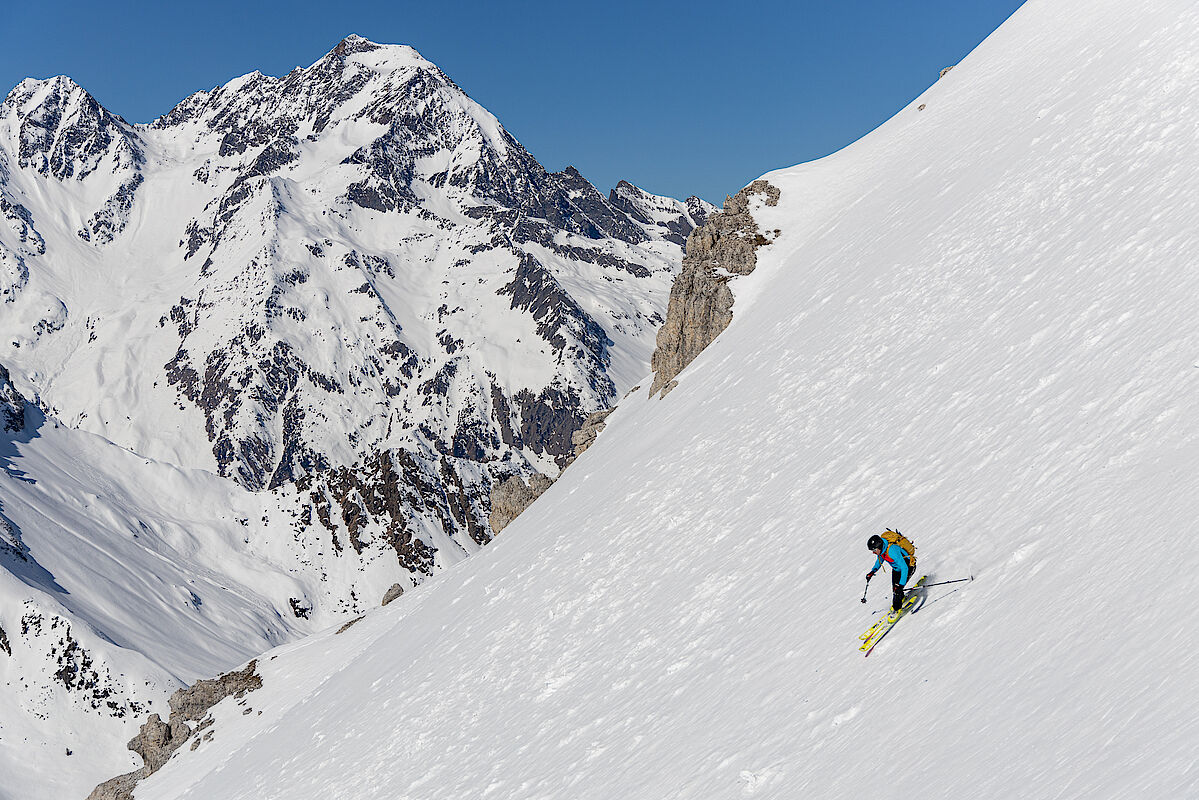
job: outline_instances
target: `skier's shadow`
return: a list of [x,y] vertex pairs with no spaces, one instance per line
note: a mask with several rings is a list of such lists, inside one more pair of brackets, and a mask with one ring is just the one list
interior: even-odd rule
[[[924,587],[919,587],[914,590],[913,594],[917,599],[910,609],[908,613],[913,614],[918,613],[928,602],[928,589]],[[931,573],[927,578],[927,582],[935,582]]]

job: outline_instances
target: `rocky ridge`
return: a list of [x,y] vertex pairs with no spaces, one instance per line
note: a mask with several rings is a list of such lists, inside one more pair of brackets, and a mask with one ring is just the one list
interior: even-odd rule
[[611,205],[623,211],[642,225],[651,225],[661,230],[663,238],[683,246],[691,231],[704,225],[708,216],[718,211],[717,207],[695,196],[690,197],[683,201],[654,196],[626,181],[621,181],[610,191],[608,199]]
[[3,364],[0,364],[0,432],[20,432],[25,427],[25,400],[12,384],[10,374]]
[[257,661],[251,661],[242,669],[224,674],[216,678],[198,681],[189,688],[177,690],[169,699],[170,715],[165,723],[158,714],[151,714],[134,738],[128,742],[128,748],[142,758],[143,766],[135,771],[112,778],[97,786],[88,796],[87,800],[133,800],[133,790],[140,781],[159,770],[186,741],[192,740],[191,750],[195,749],[213,736],[213,719],[208,714],[208,710],[227,697],[239,699],[262,686],[262,680],[257,673]]
[[[692,201],[699,203],[687,217],[696,226],[687,230],[686,251],[682,269],[672,285],[666,319],[657,336],[657,345],[651,363],[655,373],[650,393],[664,395],[677,384],[676,377],[731,322],[734,297],[727,284],[731,278],[752,273],[757,264],[756,249],[770,242],[779,232],[762,233],[752,215],[750,206],[759,196],[765,205],[776,206],[780,196],[779,189],[760,179],[726,200],[723,211],[718,212],[695,198],[688,199],[686,207],[691,208]],[[493,534],[498,534],[552,485],[554,479],[538,474],[528,482],[516,475],[492,490],[490,524]],[[671,206],[646,202],[642,191],[624,182],[611,192],[611,200],[645,223],[653,223],[653,210]],[[566,467],[595,442],[613,408],[594,412],[572,435],[573,454]],[[674,211],[683,204],[675,201]]]
[[655,375],[649,394],[666,393],[675,385],[675,377],[731,322],[734,297],[728,285],[731,278],[752,273],[757,263],[756,249],[772,241],[779,231],[763,233],[751,214],[752,202],[762,202],[769,206],[777,205],[780,195],[779,189],[759,179],[726,200],[723,211],[709,216],[702,228],[698,228],[689,235],[682,269],[671,288],[666,320],[657,333],[657,347],[650,361]]
[[496,486],[491,495],[491,513],[489,519],[489,524],[493,534],[498,534],[552,485],[553,479],[537,472],[526,480],[523,476],[513,476]]

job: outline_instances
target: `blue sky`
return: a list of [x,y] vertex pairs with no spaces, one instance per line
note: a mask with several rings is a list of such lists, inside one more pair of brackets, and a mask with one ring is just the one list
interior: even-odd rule
[[379,42],[411,44],[485,107],[551,171],[574,165],[604,193],[623,178],[655,193],[680,197],[696,194],[716,203],[765,172],[832,153],[878,126],[935,81],[941,68],[956,63],[1019,7],[1022,0],[871,0],[763,2],[570,2],[340,1],[160,3],[156,2],[53,0],[18,2],[0,1],[0,92],[5,93],[25,77],[71,76],[108,108],[132,122],[152,121],[193,91],[211,88],[255,69],[274,76],[315,62],[351,32]]

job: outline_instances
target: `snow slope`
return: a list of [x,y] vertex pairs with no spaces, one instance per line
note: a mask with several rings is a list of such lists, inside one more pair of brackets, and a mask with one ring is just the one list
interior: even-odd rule
[[[1032,0],[960,65],[878,131],[832,157],[765,176],[782,190],[779,206],[758,211],[761,227],[782,230],[751,276],[735,281],[734,321],[663,400],[626,397],[596,444],[493,545],[347,630],[288,644],[259,659],[264,686],[239,705],[218,705],[214,737],[140,785],[136,798],[459,798],[1008,797],[1103,798],[1199,796],[1197,664],[1185,619],[1199,582],[1186,560],[1198,513],[1199,277],[1199,244],[1199,12],[1191,2]],[[922,606],[865,660],[854,645],[887,593],[875,584],[869,606],[856,602],[870,561],[863,540],[886,525],[899,526],[920,545],[920,571],[942,580],[975,574],[974,583],[930,589]]]

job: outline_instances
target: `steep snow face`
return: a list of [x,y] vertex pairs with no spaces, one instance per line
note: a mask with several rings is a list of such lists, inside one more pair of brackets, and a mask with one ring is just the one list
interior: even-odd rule
[[[781,229],[752,276],[734,280],[737,307],[731,326],[679,376],[680,386],[660,402],[637,392],[619,405],[596,444],[491,547],[339,635],[322,634],[259,659],[265,686],[248,700],[255,713],[224,703],[211,741],[177,758],[138,789],[139,798],[780,797],[1190,797],[1199,793],[1194,754],[1199,712],[1189,680],[1199,669],[1179,622],[1199,580],[1183,563],[1199,509],[1193,481],[1199,467],[1197,337],[1199,174],[1199,12],[1190,4],[1033,0],[956,68],[884,127],[833,157],[765,176],[782,191],[778,207],[758,209],[762,229]],[[901,527],[919,545],[919,571],[943,580],[975,575],[973,583],[934,588],[866,660],[856,640],[888,599],[875,580],[868,606],[857,603],[870,560],[863,540],[886,525]]]

